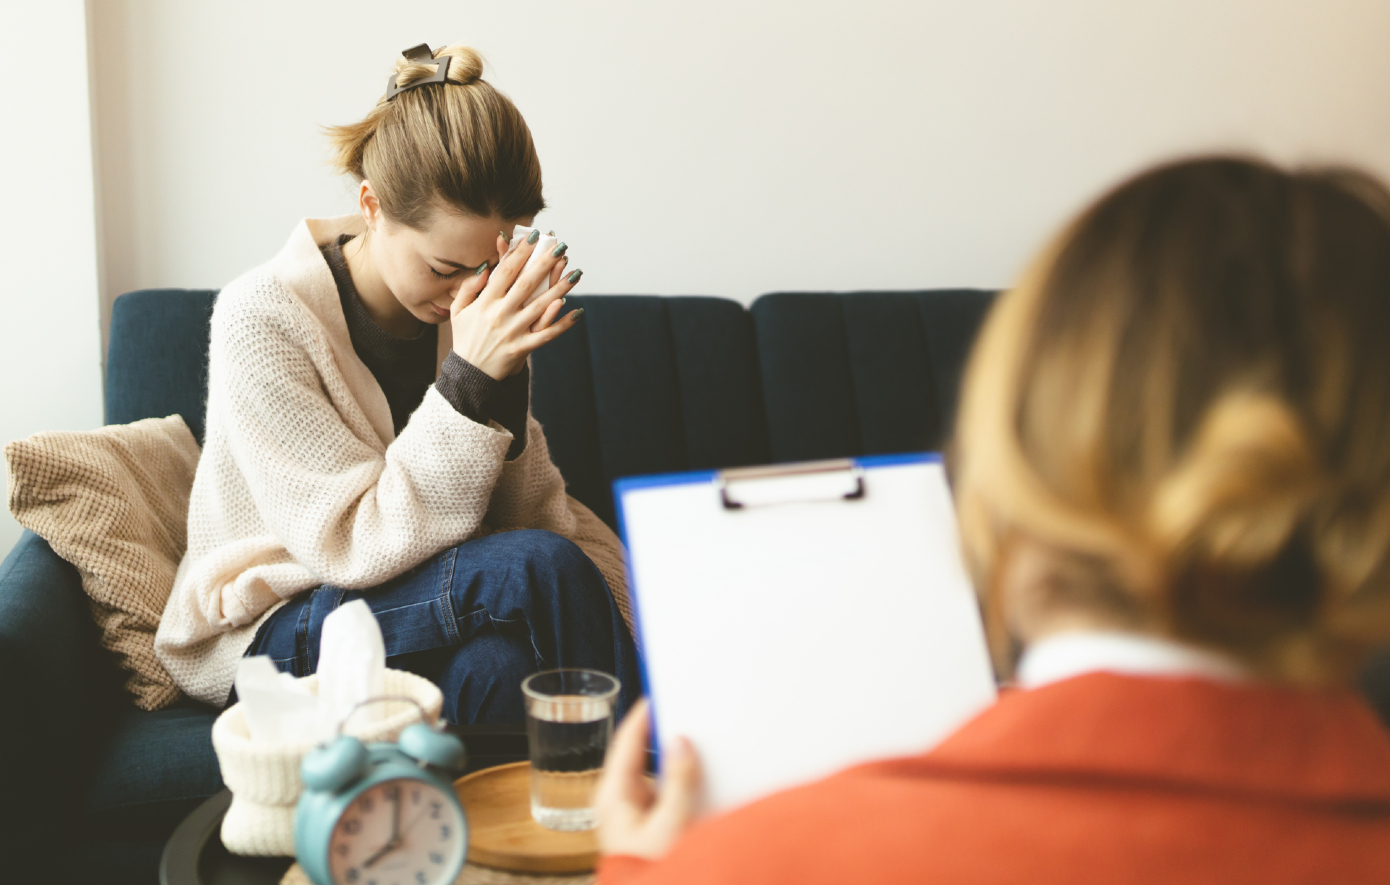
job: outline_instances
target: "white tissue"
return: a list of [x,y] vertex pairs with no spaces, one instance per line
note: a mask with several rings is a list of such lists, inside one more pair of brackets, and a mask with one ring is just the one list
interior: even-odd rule
[[[381,696],[385,667],[384,643],[378,623],[365,601],[359,599],[342,606],[327,616],[323,624],[318,668],[319,680],[319,696],[324,706],[324,713],[335,728],[349,718],[356,706],[367,699]],[[356,715],[362,717],[357,721],[373,721],[382,718],[386,704],[373,704],[362,708]]]
[[[542,233],[537,242],[522,271],[523,274],[542,260],[544,256],[549,255],[558,244],[558,237]],[[514,229],[511,242],[507,250],[507,254],[518,248],[535,229],[518,225]],[[550,288],[549,276],[547,276],[526,299],[523,306],[531,303]]]
[[251,739],[255,741],[297,743],[323,740],[323,724],[318,697],[291,675],[279,672],[267,655],[241,659],[235,678],[235,687],[238,699],[245,709],[245,720]]
[[290,674],[278,672],[267,655],[241,659],[234,682],[239,702],[244,706],[247,729],[253,741],[300,743],[330,740],[351,714],[355,726],[382,719],[387,704],[369,704],[353,715],[353,708],[366,699],[382,696],[385,668],[384,643],[379,625],[366,602],[357,599],[332,612],[324,619],[318,666],[318,695]]

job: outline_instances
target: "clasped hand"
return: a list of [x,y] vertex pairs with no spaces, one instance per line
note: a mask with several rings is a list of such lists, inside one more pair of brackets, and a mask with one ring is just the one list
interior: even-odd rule
[[[564,256],[546,255],[531,268],[521,272],[536,245],[526,241],[501,260],[497,267],[487,269],[463,282],[451,306],[452,346],[455,353],[497,381],[519,372],[532,352],[565,332],[577,322],[581,311],[573,311],[556,323],[563,299],[578,281],[581,270],[562,277],[568,259]],[[527,306],[524,302],[548,276],[550,287]],[[506,253],[507,240],[498,236],[498,254]]]

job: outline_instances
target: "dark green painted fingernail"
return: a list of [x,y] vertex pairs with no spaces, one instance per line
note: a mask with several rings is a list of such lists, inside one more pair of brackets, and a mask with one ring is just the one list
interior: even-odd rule
[[548,231],[546,235],[549,236],[555,236],[555,232],[553,230],[549,231]]
[[559,304],[563,307],[567,300],[567,298],[563,297],[562,298]]
[[570,312],[576,322],[582,317],[585,312],[585,308],[579,308],[574,311]]
[[504,231],[499,231],[499,235],[504,239],[504,241],[510,244],[512,238],[511,235]]
[[475,273],[475,276],[480,276],[488,269],[489,263],[485,261],[478,268]]
[[561,241],[555,248],[552,253],[552,257],[559,257],[565,253],[567,249],[567,244]]
[[532,231],[528,237],[526,242],[533,245],[537,242],[541,234],[538,229]]
[[572,272],[568,275],[567,280],[570,284],[577,283],[583,274],[583,269]]

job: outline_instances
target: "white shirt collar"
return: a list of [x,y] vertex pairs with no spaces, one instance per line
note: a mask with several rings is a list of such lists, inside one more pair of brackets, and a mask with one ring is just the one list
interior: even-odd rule
[[1134,675],[1181,677],[1193,676],[1223,681],[1239,681],[1250,678],[1247,669],[1229,657],[1162,638],[1122,632],[1078,631],[1055,634],[1029,645],[1021,658],[1016,675],[1016,684],[1023,689],[1035,688],[1084,674],[1098,671]]

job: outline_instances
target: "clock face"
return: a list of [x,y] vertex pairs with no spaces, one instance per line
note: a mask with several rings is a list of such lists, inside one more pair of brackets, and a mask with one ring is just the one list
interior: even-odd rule
[[417,780],[399,779],[380,783],[362,792],[340,816],[332,832],[329,847],[329,868],[333,881],[339,885],[450,885],[462,866],[466,835],[464,822],[454,802],[437,787]]

